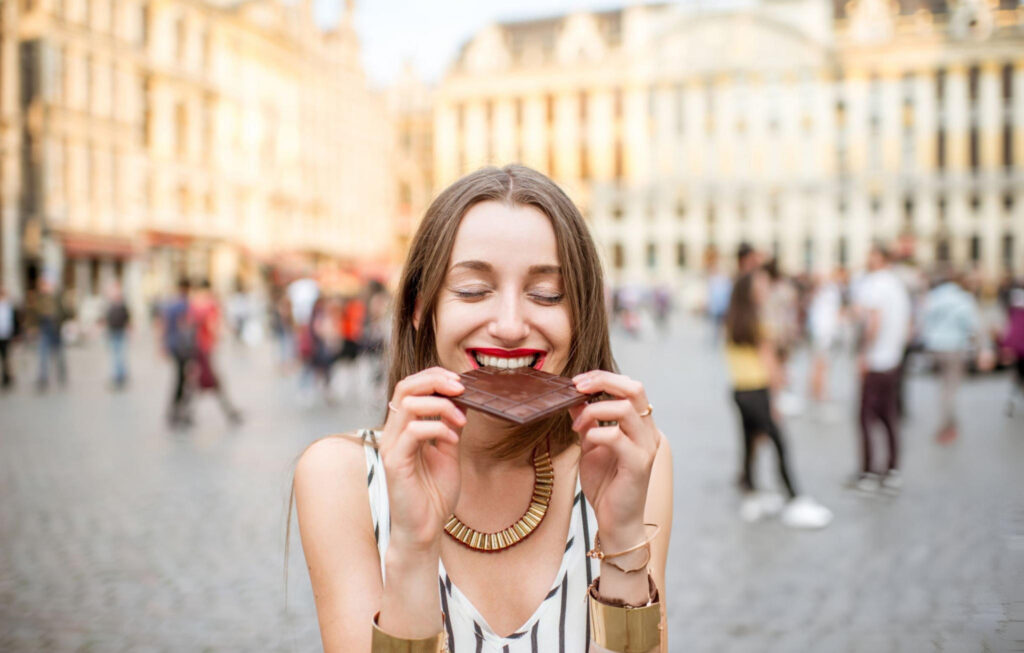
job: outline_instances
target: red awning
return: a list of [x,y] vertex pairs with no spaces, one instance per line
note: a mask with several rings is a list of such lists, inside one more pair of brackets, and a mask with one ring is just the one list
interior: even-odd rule
[[70,232],[62,232],[60,237],[66,256],[70,258],[83,257],[101,257],[130,258],[137,253],[132,239],[124,236],[117,236]]

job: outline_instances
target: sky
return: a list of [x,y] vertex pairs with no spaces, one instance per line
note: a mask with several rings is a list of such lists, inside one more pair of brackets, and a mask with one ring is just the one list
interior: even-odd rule
[[[492,22],[527,19],[562,14],[578,10],[596,10],[623,7],[637,0],[356,0],[356,28],[360,36],[364,65],[371,82],[377,85],[386,85],[396,78],[405,61],[411,61],[420,76],[429,81],[439,80],[463,43],[479,30]],[[318,19],[324,24],[330,24],[339,11],[342,0],[317,0]]]

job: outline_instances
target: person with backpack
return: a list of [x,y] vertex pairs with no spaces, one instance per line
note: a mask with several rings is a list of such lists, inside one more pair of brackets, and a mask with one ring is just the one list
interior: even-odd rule
[[111,356],[113,372],[111,386],[114,391],[123,389],[127,382],[126,345],[127,333],[130,322],[130,315],[124,299],[122,289],[118,283],[114,283],[111,287],[108,303],[104,319]]
[[172,427],[189,426],[193,422],[188,409],[190,391],[188,380],[189,368],[195,352],[195,329],[188,319],[190,282],[183,278],[178,283],[176,295],[165,304],[161,313],[162,331],[162,349],[174,364],[175,375],[174,388],[168,413],[168,419]]

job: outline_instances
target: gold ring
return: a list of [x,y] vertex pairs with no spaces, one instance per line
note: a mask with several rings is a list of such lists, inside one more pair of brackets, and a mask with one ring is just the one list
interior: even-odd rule
[[643,411],[638,414],[641,418],[650,416],[653,412],[653,406],[649,403],[648,402],[647,408]]

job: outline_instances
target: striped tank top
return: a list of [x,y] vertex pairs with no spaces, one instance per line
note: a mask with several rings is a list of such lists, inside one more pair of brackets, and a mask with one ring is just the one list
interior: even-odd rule
[[[590,639],[590,628],[587,599],[587,588],[599,572],[599,562],[586,557],[586,552],[593,548],[597,522],[591,507],[582,492],[577,474],[572,516],[561,565],[550,591],[530,618],[514,633],[506,637],[497,635],[446,573],[443,562],[439,560],[438,585],[449,652],[456,653],[586,653]],[[381,561],[385,559],[390,533],[390,515],[385,475],[376,446],[376,431],[365,430],[358,432],[363,441],[366,458],[368,492],[375,538]]]

